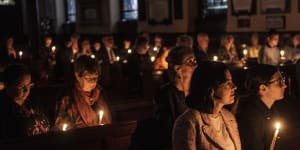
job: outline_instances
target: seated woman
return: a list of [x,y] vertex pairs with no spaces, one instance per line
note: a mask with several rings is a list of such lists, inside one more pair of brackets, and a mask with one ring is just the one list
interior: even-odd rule
[[234,37],[231,35],[223,35],[221,39],[221,46],[218,51],[218,54],[221,60],[225,63],[236,65],[240,66],[242,62],[239,58],[234,42]]
[[193,51],[190,47],[184,46],[176,47],[172,49],[167,59],[169,66],[168,70],[170,82],[160,88],[158,94],[155,98],[155,114],[158,121],[160,127],[159,131],[160,135],[161,148],[163,149],[167,148],[171,149],[171,142],[172,128],[175,121],[177,117],[185,111],[187,107],[185,103],[185,99],[189,92],[190,81],[192,76],[193,72],[197,65]]
[[48,119],[46,116],[31,105],[28,99],[28,95],[30,94],[30,90],[32,85],[30,72],[28,70],[25,66],[18,64],[12,64],[7,67],[4,72],[4,77],[5,90],[1,91],[0,98],[0,118],[1,116],[0,125],[0,140],[8,139],[12,139],[16,138],[29,136],[36,135],[48,132],[50,127]]
[[175,122],[173,130],[173,146],[174,150],[212,150],[216,149],[231,150],[240,150],[241,146],[237,124],[234,115],[230,112],[224,109],[223,106],[234,103],[235,99],[235,91],[237,88],[232,81],[232,77],[230,71],[224,64],[216,62],[205,62],[198,66],[193,74],[190,87],[190,93],[186,100],[189,109],[179,116]]
[[[67,125],[67,129],[76,128],[80,128],[99,125],[100,124],[108,124],[112,123],[110,111],[104,99],[103,92],[100,87],[97,83],[100,72],[98,64],[96,60],[88,56],[84,55],[78,58],[75,62],[74,67],[74,80],[70,91],[64,96],[59,104],[57,109],[58,115],[55,122],[56,129],[62,129],[63,125]],[[104,111],[102,120],[100,119],[99,112]]]

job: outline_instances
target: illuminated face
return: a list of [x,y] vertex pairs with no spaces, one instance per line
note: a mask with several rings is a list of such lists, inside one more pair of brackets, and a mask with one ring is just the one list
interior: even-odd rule
[[268,44],[272,47],[274,47],[278,45],[279,39],[279,35],[274,35],[268,38]]
[[30,90],[32,85],[31,80],[31,76],[29,75],[23,75],[25,76],[21,77],[19,82],[12,85],[8,87],[7,86],[8,92],[8,96],[12,98],[14,101],[18,101],[23,103],[27,98],[30,93]]
[[190,55],[186,55],[183,59],[182,63],[179,67],[179,70],[177,71],[177,75],[181,77],[182,78],[191,78],[192,75],[194,71],[197,66],[197,63],[194,55],[192,54],[188,54]]
[[235,84],[233,83],[231,74],[229,70],[226,70],[225,73],[225,77],[226,81],[220,85],[219,86],[215,91],[213,96],[215,100],[216,103],[220,103],[224,105],[232,104],[234,102],[235,98],[235,91],[237,88]]
[[91,91],[96,87],[98,79],[98,74],[96,73],[91,73],[93,74],[86,72],[84,72],[82,76],[78,76],[80,75],[77,73],[75,73],[76,78],[80,86],[82,91],[86,92],[90,92]]
[[198,36],[197,39],[198,44],[201,49],[206,50],[208,48],[209,40],[208,36]]
[[272,77],[270,81],[267,84],[267,89],[265,93],[265,96],[269,98],[270,99],[275,101],[280,100],[284,98],[284,94],[285,90],[287,87],[287,86],[284,79],[279,71],[277,71]]

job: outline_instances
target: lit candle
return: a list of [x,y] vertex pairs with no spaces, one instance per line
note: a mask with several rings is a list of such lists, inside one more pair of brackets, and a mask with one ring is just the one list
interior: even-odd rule
[[128,54],[132,53],[132,50],[130,49],[128,49],[127,53],[128,51]]
[[154,62],[155,58],[154,56],[151,56],[150,60],[151,58],[151,62]]
[[244,66],[243,69],[246,70],[249,68],[246,66]]
[[156,46],[152,49],[155,51],[159,50],[158,49]]
[[120,59],[120,57],[118,56],[116,56],[116,61],[119,61]]
[[92,59],[95,59],[95,55],[93,53],[91,56]]
[[284,50],[280,50],[280,56],[283,57],[284,57],[285,53],[285,51]]
[[51,48],[53,54],[55,52],[56,48],[57,47],[53,46]]
[[247,57],[248,52],[247,49],[244,49],[243,52],[244,57]]
[[66,131],[68,126],[65,122],[62,127],[62,131]]
[[19,58],[22,59],[23,51],[19,51],[19,52],[18,55],[19,53]]
[[217,56],[213,56],[213,61],[218,61],[218,57]]
[[102,111],[101,109],[98,114],[99,116],[99,125],[103,125],[102,121],[104,113],[103,109]]
[[279,130],[281,125],[278,121],[275,125],[275,130],[273,138],[271,143],[270,150],[274,150],[275,145],[277,137],[279,133]]

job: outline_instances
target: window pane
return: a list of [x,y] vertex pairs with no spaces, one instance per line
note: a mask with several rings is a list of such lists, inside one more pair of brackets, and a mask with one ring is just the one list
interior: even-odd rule
[[136,11],[132,11],[130,12],[124,12],[124,16],[123,16],[125,20],[136,20],[138,17],[138,12]]
[[15,0],[0,0],[0,5],[15,5]]
[[138,4],[137,0],[123,0],[123,11],[133,10],[137,10],[138,8]]

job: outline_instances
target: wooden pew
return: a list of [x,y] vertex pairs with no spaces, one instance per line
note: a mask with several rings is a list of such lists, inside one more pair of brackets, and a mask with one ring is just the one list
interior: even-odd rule
[[131,136],[134,132],[137,125],[135,121],[125,122],[117,124],[100,126],[78,129],[71,130],[64,132],[49,133],[44,135],[34,136],[22,139],[13,140],[5,141],[0,142],[0,148],[4,150],[4,149],[15,150],[25,149],[36,150],[66,150],[70,149],[75,150],[87,150],[91,149],[98,150],[127,150],[131,142]]

